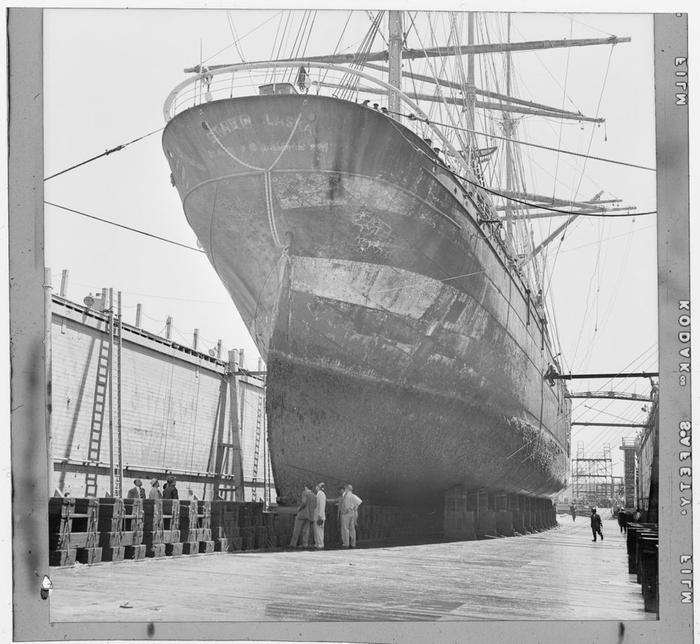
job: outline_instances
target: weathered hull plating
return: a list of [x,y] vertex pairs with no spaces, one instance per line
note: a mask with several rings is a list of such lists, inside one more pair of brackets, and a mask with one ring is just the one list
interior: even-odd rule
[[376,502],[429,501],[454,485],[536,495],[552,494],[563,488],[570,427],[570,407],[562,385],[547,386],[542,375],[553,360],[547,338],[523,286],[476,222],[475,194],[465,194],[419,138],[379,112],[350,102],[320,97],[262,96],[212,102],[180,113],[166,126],[163,145],[188,219],[268,363],[268,431],[275,480],[282,495],[298,493],[304,481],[322,479],[331,485],[350,480],[361,495]]

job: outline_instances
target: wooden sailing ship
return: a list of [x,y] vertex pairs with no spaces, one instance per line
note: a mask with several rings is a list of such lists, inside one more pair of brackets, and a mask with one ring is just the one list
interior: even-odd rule
[[[538,271],[538,252],[550,239],[534,245],[524,221],[531,209],[566,207],[572,217],[606,207],[594,200],[572,204],[529,194],[513,180],[512,164],[504,186],[488,184],[485,167],[496,147],[479,147],[475,133],[475,109],[491,109],[503,116],[503,140],[508,148],[515,131],[513,114],[543,115],[585,121],[596,119],[510,96],[510,51],[619,42],[624,39],[475,44],[473,15],[467,18],[468,44],[414,49],[407,46],[401,12],[389,11],[388,51],[373,52],[367,39],[357,53],[313,56],[194,68],[194,75],[176,88],[166,100],[163,145],[187,219],[232,298],[266,362],[268,434],[274,477],[281,498],[295,497],[307,480],[323,480],[330,486],[350,480],[363,497],[378,503],[433,503],[452,487],[536,496],[551,495],[564,487],[569,450],[570,406],[563,383],[546,379],[559,365],[547,323]],[[474,57],[490,52],[506,53],[505,94],[476,88]],[[446,56],[466,64],[461,80],[406,71],[401,61],[442,59]],[[423,107],[432,102],[444,110],[441,125]],[[433,93],[414,90],[415,82],[432,83]]]

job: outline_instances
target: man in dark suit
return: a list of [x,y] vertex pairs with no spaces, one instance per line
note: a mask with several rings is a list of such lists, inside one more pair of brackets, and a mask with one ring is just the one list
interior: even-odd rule
[[[315,508],[316,498],[309,485],[305,485],[302,495],[301,502],[296,514],[293,532],[290,544],[292,548],[300,547],[309,548],[309,536]],[[302,544],[298,546],[300,535]]]
[[603,540],[602,527],[602,523],[600,515],[597,513],[595,508],[592,508],[591,513],[591,527],[593,535],[592,541],[597,541],[597,535],[600,535],[601,540]]
[[142,481],[139,479],[134,479],[134,488],[130,489],[128,493],[127,498],[136,498],[145,499],[146,497],[145,491],[142,486]]
[[179,499],[178,491],[176,487],[176,481],[175,477],[171,475],[167,477],[167,486],[164,487],[163,494],[163,499]]

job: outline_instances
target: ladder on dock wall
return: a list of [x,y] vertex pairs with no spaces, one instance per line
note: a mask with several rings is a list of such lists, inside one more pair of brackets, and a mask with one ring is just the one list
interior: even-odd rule
[[257,482],[260,453],[260,448],[264,419],[264,409],[263,402],[264,398],[262,395],[258,395],[257,417],[256,422],[255,441],[253,462],[252,485],[252,499],[253,501],[257,500]]
[[86,473],[85,486],[85,497],[97,497],[97,467],[100,461],[100,456],[107,399],[110,367],[111,369],[111,346],[109,340],[101,339],[97,362],[95,388],[88,446],[87,461],[91,466]]

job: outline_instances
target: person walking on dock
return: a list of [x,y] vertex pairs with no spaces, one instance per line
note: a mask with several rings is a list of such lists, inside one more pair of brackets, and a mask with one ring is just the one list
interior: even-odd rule
[[359,505],[363,502],[358,496],[354,494],[352,485],[346,484],[344,492],[339,502],[341,518],[341,535],[343,548],[355,548],[356,544],[356,528]]
[[619,508],[617,517],[620,528],[620,532],[626,534],[627,530],[628,516],[623,508]]
[[290,544],[291,548],[299,547],[298,544],[300,535],[303,548],[308,548],[310,528],[314,515],[316,498],[309,485],[305,485],[304,490],[302,494],[301,503],[296,514],[293,532]]
[[159,490],[160,485],[158,479],[153,478],[150,482],[151,488],[147,497],[152,500],[157,500],[163,498],[160,489]]
[[164,499],[179,499],[178,491],[176,487],[176,481],[175,477],[171,475],[167,477],[167,486],[164,487],[163,496]]
[[139,479],[134,479],[134,487],[129,490],[128,493],[127,498],[136,498],[145,499],[146,497],[145,491],[142,486],[142,481]]
[[325,483],[321,482],[316,487],[316,500],[313,518],[314,542],[316,549],[324,549],[324,537],[326,514],[325,512],[326,504]]
[[574,504],[570,505],[570,511],[572,518],[572,519],[575,523],[576,515],[576,510]]
[[602,527],[602,523],[600,515],[597,513],[595,508],[592,508],[591,513],[591,527],[593,535],[593,541],[596,542],[597,540],[597,535],[600,535],[601,540],[603,540]]

